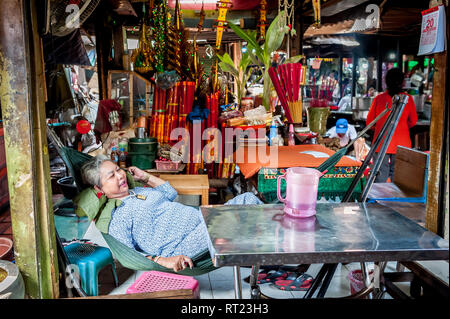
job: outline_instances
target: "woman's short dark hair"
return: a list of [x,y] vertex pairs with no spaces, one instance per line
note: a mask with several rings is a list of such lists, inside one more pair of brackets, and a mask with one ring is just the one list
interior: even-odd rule
[[392,96],[402,91],[404,76],[403,72],[398,68],[393,68],[389,70],[388,71],[385,80],[388,92],[389,95]]

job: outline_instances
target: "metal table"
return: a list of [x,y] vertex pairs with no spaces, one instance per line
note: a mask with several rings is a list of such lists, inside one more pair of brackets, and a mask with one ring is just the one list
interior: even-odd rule
[[307,264],[321,263],[328,264],[363,262],[409,261],[428,260],[449,260],[448,241],[443,239],[389,208],[376,203],[319,203],[316,205],[317,215],[308,218],[298,219],[289,217],[283,214],[283,204],[257,205],[228,205],[202,206],[201,210],[206,223],[212,244],[210,248],[215,266],[234,266],[236,297],[240,299],[242,295],[239,266],[253,266],[250,282],[252,289],[256,287],[256,279],[260,265]]

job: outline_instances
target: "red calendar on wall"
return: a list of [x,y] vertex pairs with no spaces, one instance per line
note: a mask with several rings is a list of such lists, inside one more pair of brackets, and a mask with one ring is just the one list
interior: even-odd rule
[[446,23],[445,10],[443,5],[440,5],[429,9],[422,12],[422,16],[421,35],[418,55],[425,55],[442,52],[442,51],[446,50]]

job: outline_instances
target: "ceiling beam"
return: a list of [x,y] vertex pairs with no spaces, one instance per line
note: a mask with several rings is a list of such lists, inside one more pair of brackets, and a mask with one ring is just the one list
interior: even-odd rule
[[[368,0],[330,0],[320,5],[322,6],[321,7],[321,16],[326,16],[324,17],[332,16],[349,9],[359,5],[363,3],[368,2]],[[311,8],[307,10],[303,13],[307,16],[309,16],[313,15],[313,9]]]

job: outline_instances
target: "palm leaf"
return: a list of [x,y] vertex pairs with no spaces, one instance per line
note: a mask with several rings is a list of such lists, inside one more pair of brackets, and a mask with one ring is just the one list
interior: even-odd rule
[[271,53],[279,49],[284,39],[285,34],[289,33],[289,28],[286,26],[280,27],[279,23],[280,17],[285,13],[282,10],[275,18],[271,23],[266,33],[266,37],[264,45],[264,64],[267,66],[270,62],[270,57]]
[[255,50],[255,54],[262,62],[264,59],[264,53],[260,46],[258,44],[255,37],[251,36],[255,33],[248,33],[246,32],[238,26],[234,24],[230,21],[226,21],[228,22],[228,26],[242,39],[248,43],[248,45],[252,46]]

